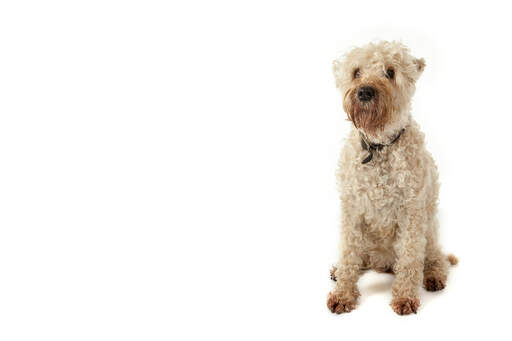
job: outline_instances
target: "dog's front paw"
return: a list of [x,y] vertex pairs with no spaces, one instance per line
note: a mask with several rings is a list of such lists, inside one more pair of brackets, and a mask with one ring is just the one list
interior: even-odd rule
[[393,309],[397,314],[401,315],[405,315],[413,313],[417,314],[417,310],[420,304],[420,302],[418,298],[397,297],[392,300],[390,304]]
[[346,313],[352,311],[356,306],[356,298],[347,297],[346,295],[338,294],[340,293],[331,292],[328,296],[327,301],[327,305],[330,311],[337,314]]
[[445,280],[435,277],[426,277],[424,280],[424,288],[428,291],[437,291],[441,290],[445,288]]

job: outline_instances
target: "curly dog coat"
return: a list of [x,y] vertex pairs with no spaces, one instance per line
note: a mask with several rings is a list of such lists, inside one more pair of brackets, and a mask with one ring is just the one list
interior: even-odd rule
[[343,97],[343,106],[353,127],[340,156],[338,178],[342,207],[341,253],[339,262],[331,275],[336,280],[336,286],[327,299],[328,308],[334,313],[350,312],[355,307],[359,294],[357,282],[363,270],[371,269],[394,274],[391,306],[395,312],[401,315],[415,313],[420,305],[419,290],[422,281],[426,290],[435,291],[445,287],[449,265],[457,262],[456,257],[443,255],[438,239],[438,221],[436,216],[439,188],[437,168],[430,154],[424,147],[424,136],[410,114],[411,99],[415,91],[415,84],[425,68],[425,60],[412,57],[405,46],[397,42],[378,42],[354,49],[333,64],[336,85]]

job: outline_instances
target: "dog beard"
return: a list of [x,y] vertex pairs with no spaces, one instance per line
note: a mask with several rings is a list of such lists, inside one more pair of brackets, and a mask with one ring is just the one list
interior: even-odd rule
[[370,101],[362,102],[357,98],[357,90],[359,89],[360,85],[350,89],[345,95],[344,102],[344,109],[348,116],[349,120],[353,122],[354,126],[361,129],[366,133],[372,134],[378,131],[382,131],[387,122],[389,122],[391,114],[390,109],[391,109],[390,92],[386,86],[380,82],[373,82],[375,83],[364,84],[370,86],[375,89],[376,93],[374,97]]

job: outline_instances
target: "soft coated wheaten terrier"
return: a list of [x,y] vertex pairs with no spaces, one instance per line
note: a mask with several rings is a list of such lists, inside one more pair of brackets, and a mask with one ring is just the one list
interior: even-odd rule
[[341,253],[339,262],[331,274],[336,283],[335,289],[328,295],[327,306],[333,313],[349,312],[355,308],[359,292],[356,284],[362,271],[369,269],[394,274],[391,306],[397,314],[416,313],[420,303],[419,292],[421,282],[428,291],[442,290],[445,286],[449,264],[457,262],[456,257],[443,255],[438,239],[438,221],[436,216],[439,187],[437,168],[430,154],[425,148],[423,135],[410,113],[411,99],[415,91],[415,84],[425,68],[425,60],[412,57],[405,46],[397,42],[380,42],[353,49],[341,59],[334,62],[334,73],[337,87],[343,98],[343,106],[353,127],[340,156],[338,176],[342,207]]

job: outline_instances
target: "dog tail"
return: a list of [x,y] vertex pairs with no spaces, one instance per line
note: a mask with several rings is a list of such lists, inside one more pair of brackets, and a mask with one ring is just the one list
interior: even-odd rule
[[451,254],[450,253],[447,257],[448,260],[452,266],[457,265],[459,261],[458,259],[455,255]]

